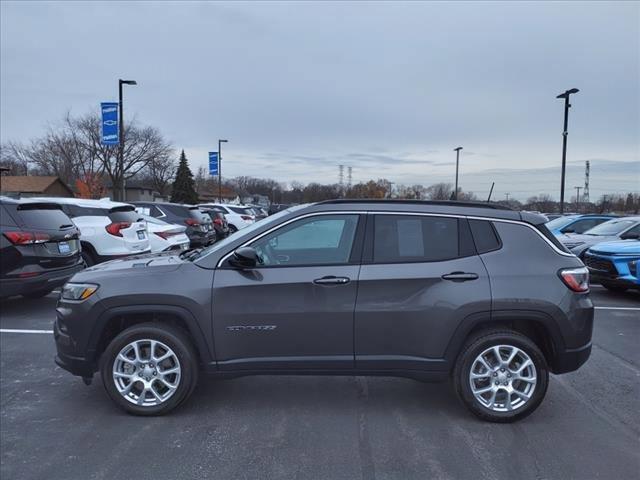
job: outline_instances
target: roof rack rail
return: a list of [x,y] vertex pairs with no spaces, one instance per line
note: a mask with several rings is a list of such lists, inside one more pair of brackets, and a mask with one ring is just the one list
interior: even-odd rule
[[387,203],[426,205],[435,205],[450,206],[467,207],[484,208],[500,210],[506,210],[513,211],[513,209],[509,207],[494,203],[466,201],[461,201],[429,200],[392,199],[391,199],[335,199],[318,202],[318,204],[339,204],[362,203],[370,203],[374,204]]

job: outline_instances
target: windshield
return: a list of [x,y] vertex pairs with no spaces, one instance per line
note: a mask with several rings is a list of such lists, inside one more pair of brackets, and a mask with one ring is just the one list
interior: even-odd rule
[[605,222],[583,233],[586,235],[605,236],[611,236],[616,235],[620,233],[636,223],[637,221],[629,219],[618,219]]
[[563,216],[550,221],[546,223],[546,227],[550,230],[554,230],[561,229],[570,223],[578,217],[574,216]]
[[190,258],[192,261],[224,248],[230,244],[243,237],[250,237],[255,230],[260,229],[273,223],[277,223],[279,219],[290,213],[302,209],[310,204],[302,204],[279,212],[249,226],[222,240],[215,243],[199,252],[199,254]]

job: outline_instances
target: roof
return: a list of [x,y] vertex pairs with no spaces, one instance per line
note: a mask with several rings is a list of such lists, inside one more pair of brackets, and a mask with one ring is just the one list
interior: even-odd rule
[[131,203],[115,202],[107,198],[97,200],[93,199],[70,198],[66,197],[31,197],[25,200],[25,202],[40,201],[61,204],[68,204],[91,208],[91,207],[98,208],[112,208],[126,206],[133,206]]
[[549,220],[543,215],[530,212],[513,210],[507,207],[490,203],[454,201],[393,200],[379,200],[358,199],[354,200],[334,200],[316,203],[308,207],[314,211],[360,211],[422,213],[456,215],[480,218],[489,218],[522,221],[536,225],[545,223]]
[[64,186],[72,196],[73,192],[70,187],[63,182],[59,177],[55,176],[2,176],[0,182],[0,190],[4,192],[31,193],[43,193],[53,184],[58,182]]

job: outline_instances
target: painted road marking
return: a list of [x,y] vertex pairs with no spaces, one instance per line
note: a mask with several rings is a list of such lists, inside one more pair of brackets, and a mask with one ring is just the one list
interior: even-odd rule
[[38,330],[16,329],[0,329],[0,333],[16,333],[37,334],[53,334],[53,330]]
[[603,306],[595,306],[594,308],[597,310],[623,310],[636,311],[640,311],[640,307],[623,307]]

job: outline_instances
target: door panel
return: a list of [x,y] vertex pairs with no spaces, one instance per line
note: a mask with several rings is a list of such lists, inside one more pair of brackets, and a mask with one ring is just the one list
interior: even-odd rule
[[[213,293],[213,325],[216,351],[220,368],[226,370],[294,368],[353,368],[353,320],[359,266],[355,265],[333,266],[258,268],[251,270],[219,269],[215,274]],[[324,277],[348,278],[349,282],[328,283],[313,283]]]

